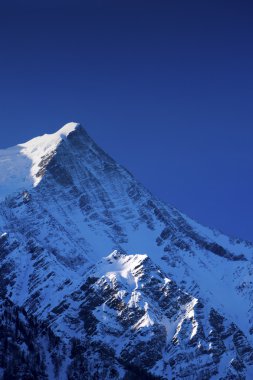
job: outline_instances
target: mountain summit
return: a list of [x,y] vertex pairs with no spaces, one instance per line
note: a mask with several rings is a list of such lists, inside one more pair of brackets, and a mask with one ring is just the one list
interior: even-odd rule
[[0,150],[0,199],[2,199],[15,191],[20,191],[25,188],[28,189],[38,185],[42,177],[43,169],[57,151],[58,146],[62,144],[64,140],[66,140],[71,133],[78,133],[81,129],[84,134],[83,128],[77,123],[72,122],[67,124],[55,133],[53,134],[47,134],[35,138],[27,142],[5,150]]
[[[215,230],[202,226],[174,208],[157,199],[127,171],[102,150],[78,123],[69,123],[54,134],[37,137],[28,142],[0,152],[0,265],[2,330],[5,337],[0,352],[0,370],[5,378],[13,376],[14,367],[9,364],[15,362],[18,369],[18,378],[61,379],[212,379],[253,379],[253,281],[253,247],[251,243],[229,238]],[[37,349],[32,365],[28,365],[32,345]]]

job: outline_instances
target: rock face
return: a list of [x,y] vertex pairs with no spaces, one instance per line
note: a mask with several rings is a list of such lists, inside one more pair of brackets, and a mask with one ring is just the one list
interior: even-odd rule
[[[253,379],[253,279],[253,244],[229,238],[219,232],[200,225],[172,207],[158,200],[127,171],[100,149],[79,124],[70,123],[54,134],[38,137],[24,144],[0,152],[0,297],[2,301],[0,365],[2,375],[9,379],[13,376],[8,365],[15,359],[20,370],[16,378],[25,379],[188,379]],[[16,327],[16,314],[20,321]]]

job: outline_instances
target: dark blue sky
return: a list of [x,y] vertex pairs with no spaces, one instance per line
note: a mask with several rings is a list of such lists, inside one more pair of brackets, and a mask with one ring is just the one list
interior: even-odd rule
[[79,121],[85,126],[90,134],[105,150],[126,167],[157,196],[173,205],[204,224],[219,228],[228,234],[245,238],[253,241],[253,178],[252,174],[253,160],[253,1],[194,0],[114,1],[55,1],[42,3],[16,0],[1,6],[0,17],[0,112],[1,148],[22,142],[40,134],[53,132],[68,121]]

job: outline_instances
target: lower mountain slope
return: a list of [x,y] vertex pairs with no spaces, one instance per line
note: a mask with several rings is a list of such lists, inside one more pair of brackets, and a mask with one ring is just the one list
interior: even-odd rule
[[61,371],[64,367],[64,363],[65,359],[63,354],[65,349],[60,340],[46,324],[27,314],[24,309],[14,305],[8,298],[0,299],[0,378],[6,380],[12,380],[21,379],[26,380],[56,378],[61,378]]

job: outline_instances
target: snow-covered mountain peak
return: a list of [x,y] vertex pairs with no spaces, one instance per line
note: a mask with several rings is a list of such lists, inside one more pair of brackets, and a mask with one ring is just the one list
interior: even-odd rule
[[66,137],[71,133],[79,129],[81,129],[83,128],[80,123],[72,122],[70,122],[66,124],[56,132],[55,131],[54,135],[62,136],[61,137],[65,136]]
[[79,130],[83,130],[83,127],[79,123],[73,122],[69,122],[55,132],[50,134],[45,134],[41,136],[36,137],[24,143],[16,145],[21,148],[23,154],[28,156],[33,159],[40,153],[47,153],[56,149],[60,142],[69,136],[70,134]]
[[26,142],[10,148],[2,150],[0,150],[0,201],[6,198],[6,196],[19,192],[23,192],[37,186],[43,177],[46,167],[56,153],[58,146],[74,132],[80,130],[84,131],[79,123],[71,122],[65,125],[55,133],[51,134],[46,134],[34,138]]

